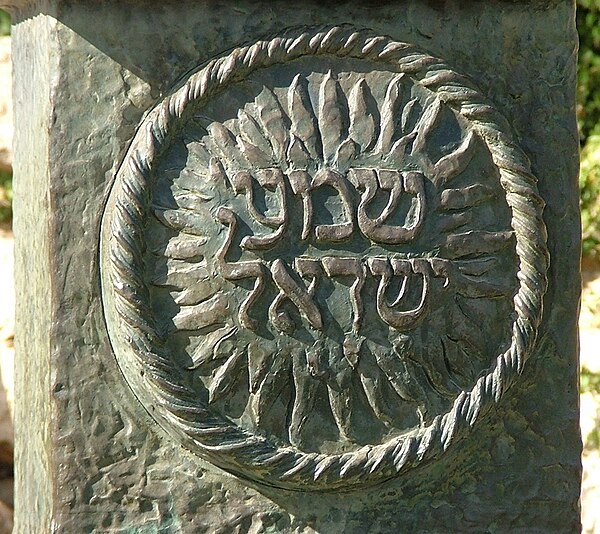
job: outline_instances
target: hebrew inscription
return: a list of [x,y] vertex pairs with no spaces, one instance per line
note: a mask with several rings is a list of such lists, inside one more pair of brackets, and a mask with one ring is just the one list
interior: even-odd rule
[[[471,424],[519,369],[532,342],[517,332],[521,327],[529,338],[539,319],[545,280],[546,256],[539,198],[525,157],[512,142],[505,122],[462,76],[416,48],[348,28],[301,31],[243,48],[210,63],[148,116],[118,176],[105,214],[102,249],[104,301],[113,348],[126,378],[142,402],[166,406],[166,411],[151,409],[161,424],[206,458],[241,475],[283,486],[321,488],[369,482],[416,464]],[[492,373],[511,373],[509,378],[498,377],[493,386]]]

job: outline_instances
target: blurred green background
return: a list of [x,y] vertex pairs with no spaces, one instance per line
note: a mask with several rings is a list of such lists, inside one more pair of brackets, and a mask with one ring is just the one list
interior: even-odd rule
[[[577,24],[580,38],[578,85],[577,93],[578,99],[577,113],[582,152],[582,160],[579,181],[581,200],[583,235],[583,253],[584,257],[600,260],[600,0],[578,0]],[[0,222],[9,222],[12,216],[11,205],[12,193],[10,172],[0,170]],[[10,31],[10,18],[8,14],[0,10],[0,35],[8,35]]]
[[582,157],[579,181],[581,198],[583,236],[583,255],[600,260],[600,0],[578,0],[577,24],[580,40],[577,99],[578,103],[577,110],[580,138],[582,149]]
[[[0,169],[0,223],[6,223],[10,222],[12,215],[11,202],[12,204],[12,189],[11,185],[12,179],[12,173],[1,168]],[[0,10],[0,36],[10,35],[10,16],[4,11]],[[0,80],[0,83],[6,83],[6,80]]]

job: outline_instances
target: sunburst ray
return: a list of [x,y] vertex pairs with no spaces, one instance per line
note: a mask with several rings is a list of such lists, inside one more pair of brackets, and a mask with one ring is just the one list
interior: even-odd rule
[[393,78],[388,85],[380,113],[380,125],[379,136],[375,147],[374,152],[381,155],[387,155],[391,148],[394,136],[396,122],[395,118],[397,107],[401,94],[401,82],[404,76],[401,74]]
[[352,378],[353,374],[353,369],[345,359],[336,358],[337,368],[329,376],[327,382],[327,388],[331,410],[334,419],[341,436],[346,439],[352,441],[356,438],[355,433],[356,428],[353,422],[355,415],[353,397],[356,393],[353,390]]
[[209,273],[206,266],[202,262],[198,263],[189,263],[186,261],[163,258],[156,261],[153,275],[151,279],[151,283],[159,287],[169,286],[179,288],[184,288],[201,280],[208,279]]
[[471,208],[482,203],[490,200],[494,197],[495,193],[490,187],[483,184],[474,184],[466,187],[454,189],[446,189],[441,192],[440,199],[440,207],[444,210],[461,210]]
[[257,427],[263,426],[265,419],[268,419],[273,406],[282,392],[287,386],[289,382],[291,373],[291,358],[289,354],[279,352],[274,354],[268,372],[261,374],[261,379],[256,388],[256,392],[251,397],[250,403],[254,421]]
[[285,156],[287,152],[289,126],[287,118],[284,114],[280,104],[275,95],[270,89],[263,87],[263,89],[256,99],[255,102],[258,114],[258,121],[266,138],[269,142],[276,160],[283,170],[287,167]]
[[291,122],[291,132],[292,136],[298,139],[313,161],[318,161],[322,156],[322,145],[320,141],[320,134],[317,125],[317,121],[310,100],[305,79],[298,75],[296,75],[288,91],[288,112]]
[[219,328],[208,333],[203,336],[201,341],[195,348],[191,356],[192,364],[188,367],[191,369],[196,369],[219,357],[219,352],[218,347],[223,341],[228,339],[236,333],[238,329],[232,325],[226,325],[226,326]]
[[197,330],[211,325],[221,324],[226,316],[227,310],[230,304],[228,298],[221,293],[218,293],[211,298],[196,305],[190,306],[181,306],[180,311],[174,316],[173,321],[174,327],[178,330]]
[[357,143],[361,152],[365,153],[370,149],[377,138],[379,122],[375,115],[376,103],[365,80],[362,80],[353,87],[348,98],[349,108],[349,116],[350,120],[349,131],[350,138]]
[[[386,396],[384,390],[386,386],[386,380],[381,370],[374,361],[372,355],[363,352],[358,361],[358,368],[360,379],[364,393],[370,407],[378,419],[390,425],[394,424],[392,415],[395,411]],[[394,391],[395,402],[404,403]]]
[[345,125],[346,121],[344,115],[345,107],[341,90],[331,71],[329,71],[326,75],[321,83],[319,91],[318,122],[323,149],[323,159],[325,163],[333,164],[339,147],[345,138]]
[[254,106],[250,106],[249,111],[242,109],[238,110],[238,128],[240,140],[250,145],[256,146],[258,150],[265,155],[270,165],[274,164],[274,160],[272,156],[272,148],[269,142],[263,133],[262,130],[251,113],[256,110]]
[[452,233],[470,223],[473,221],[473,216],[472,212],[468,211],[466,212],[443,214],[436,222],[436,234],[443,234]]
[[473,156],[473,150],[475,146],[477,138],[477,134],[471,129],[457,149],[441,158],[434,164],[430,174],[431,179],[436,186],[442,187],[449,182],[462,173],[470,162]]
[[163,224],[176,231],[195,236],[206,236],[206,218],[203,214],[199,214],[189,210],[181,209],[165,209],[161,207],[153,207],[153,213],[158,220]]
[[474,230],[456,234],[452,234],[447,236],[442,243],[441,250],[446,258],[454,260],[470,256],[474,254],[479,255],[496,253],[509,245],[514,238],[514,231],[508,231],[496,232]]
[[182,235],[169,239],[166,245],[162,244],[160,246],[153,249],[153,254],[177,260],[186,260],[195,263],[204,259],[203,251],[203,247],[209,239],[205,236],[198,236],[200,237]]
[[308,365],[305,351],[301,350],[296,350],[292,352],[292,359],[293,363],[292,370],[293,381],[295,393],[291,413],[291,418],[288,431],[290,444],[302,448],[306,439],[304,436],[304,428],[314,411],[316,401],[319,397],[319,389],[325,388],[323,383],[312,376]]
[[446,357],[445,348],[437,332],[433,335],[427,335],[423,348],[423,352],[427,356],[418,360],[427,375],[429,382],[440,395],[446,399],[453,399],[461,390],[454,381],[452,374],[446,363]]
[[414,155],[418,153],[425,153],[428,137],[432,132],[437,124],[441,114],[442,108],[442,101],[436,96],[430,104],[425,109],[419,119],[415,127],[416,136],[412,145],[411,154]]
[[290,144],[288,150],[287,157],[290,164],[290,170],[305,170],[312,165],[313,160],[302,141],[296,135],[292,134]]
[[213,279],[209,278],[205,278],[196,281],[196,282],[182,289],[183,290],[174,294],[174,302],[179,306],[192,306],[208,299],[218,292],[221,286]]
[[225,363],[217,369],[210,384],[208,389],[209,395],[209,403],[216,402],[224,397],[234,388],[237,378],[245,368],[243,364],[246,356],[246,351],[242,349],[234,349],[233,353],[229,356]]

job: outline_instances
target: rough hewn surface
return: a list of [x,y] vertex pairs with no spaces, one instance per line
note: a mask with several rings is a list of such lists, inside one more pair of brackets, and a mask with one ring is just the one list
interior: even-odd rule
[[[29,393],[17,407],[24,435],[19,454],[23,472],[18,478],[17,532],[44,532],[51,516],[58,532],[125,532],[140,526],[159,532],[482,532],[574,532],[580,527],[577,507],[581,448],[577,420],[576,312],[579,292],[578,207],[576,181],[577,145],[574,115],[575,35],[572,4],[473,3],[465,7],[448,2],[426,5],[417,1],[380,7],[352,4],[326,7],[304,3],[206,3],[157,5],[110,2],[92,6],[60,5],[54,15],[17,14],[16,51],[18,84],[36,88],[21,105],[16,194],[21,198],[14,226],[20,243],[16,259],[20,274],[17,347],[28,361],[16,378]],[[153,422],[127,388],[110,351],[100,303],[97,254],[99,223],[110,182],[144,112],[185,72],[227,49],[290,25],[357,22],[379,33],[417,44],[469,74],[510,121],[540,180],[540,192],[548,203],[545,213],[552,262],[539,348],[528,363],[520,387],[513,389],[478,430],[436,463],[362,493],[316,495],[249,486],[221,472],[181,449]],[[33,108],[44,126],[41,133],[27,113]],[[31,68],[31,56],[40,62],[35,71]],[[42,499],[32,514],[35,497]],[[47,5],[37,10],[52,13]]]
[[[21,355],[21,363],[15,370],[16,391],[28,392],[18,396],[14,411],[16,420],[21,422],[21,427],[17,424],[15,444],[15,463],[19,466],[15,472],[16,498],[31,512],[22,516],[20,531],[47,531],[50,527],[53,491],[50,474],[52,453],[51,436],[52,405],[49,400],[52,305],[51,296],[52,278],[48,261],[52,254],[48,214],[50,169],[48,163],[49,129],[51,114],[48,82],[57,65],[49,61],[51,30],[55,24],[49,16],[38,15],[26,21],[16,30],[12,50],[15,68],[14,75],[29,90],[18,92],[15,119],[20,126],[13,137],[16,151],[24,155],[14,163],[15,176],[14,187],[16,213],[13,224],[16,235],[24,237],[15,245],[15,266],[23,275],[15,279],[16,308],[15,329],[22,334],[15,337],[16,353]],[[30,33],[37,35],[35,40],[19,38]]]

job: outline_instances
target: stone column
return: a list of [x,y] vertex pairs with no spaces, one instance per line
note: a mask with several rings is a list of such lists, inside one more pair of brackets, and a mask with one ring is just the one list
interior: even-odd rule
[[17,292],[16,532],[573,532],[579,529],[580,442],[578,420],[576,319],[580,286],[576,124],[574,99],[576,44],[573,2],[319,2],[295,1],[167,2],[39,0],[12,5],[15,82],[15,217]]

